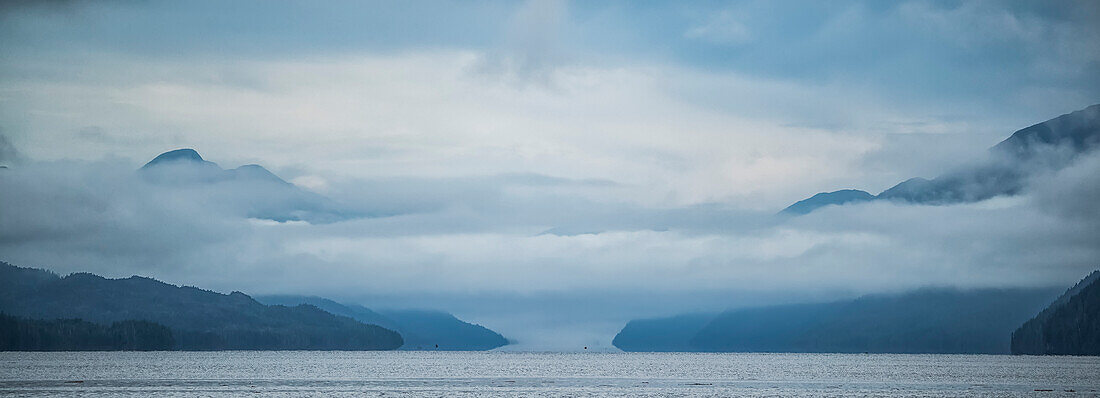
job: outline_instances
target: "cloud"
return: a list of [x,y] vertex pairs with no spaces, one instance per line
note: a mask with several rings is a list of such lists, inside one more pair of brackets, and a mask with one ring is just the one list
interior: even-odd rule
[[20,153],[5,135],[0,134],[0,165],[7,166],[19,161],[22,157]]
[[[377,57],[363,56],[275,62],[240,62],[200,66],[153,62],[140,69],[134,66],[150,61],[99,59],[94,67],[102,81],[41,82],[25,81],[7,83],[20,100],[0,113],[23,122],[16,132],[35,159],[79,158],[94,159],[105,151],[143,161],[153,154],[179,147],[196,147],[205,155],[235,163],[263,163],[278,173],[284,169],[329,177],[450,177],[508,173],[530,173],[573,179],[602,179],[637,188],[641,194],[630,197],[653,202],[700,203],[727,201],[759,203],[780,196],[790,200],[805,193],[798,180],[828,184],[828,176],[858,176],[860,171],[849,168],[865,152],[874,148],[874,139],[854,133],[840,136],[818,128],[780,125],[773,119],[796,112],[750,115],[730,114],[701,102],[717,94],[732,104],[747,104],[737,92],[715,93],[711,86],[755,92],[758,102],[778,103],[790,100],[806,109],[815,103],[798,98],[827,96],[827,91],[642,65],[629,68],[566,67],[554,69],[555,87],[524,87],[487,81],[472,71],[485,54],[462,52],[430,52]],[[118,142],[87,142],[84,151],[73,152],[68,144],[73,133],[90,125],[127,138]],[[206,78],[231,73],[262,84],[255,86],[226,85]],[[686,84],[667,81],[667,76],[679,76]],[[126,74],[129,78],[122,84],[115,74]]]
[[[814,192],[840,186],[882,188],[909,176],[941,173],[951,159],[977,153],[1015,129],[1089,103],[1099,94],[1093,76],[1096,28],[1087,21],[1093,7],[1071,3],[1031,7],[994,3],[964,3],[958,7],[931,2],[806,4],[753,2],[718,8],[695,4],[601,4],[536,1],[510,5],[439,6],[425,11],[404,5],[335,4],[307,8],[291,2],[278,7],[246,2],[206,19],[215,3],[83,3],[64,13],[25,10],[13,13],[0,44],[18,55],[0,61],[3,129],[30,157],[45,160],[118,156],[136,161],[174,147],[197,146],[206,154],[235,163],[263,163],[286,177],[445,177],[527,172],[576,179],[605,179],[640,188],[630,197],[675,204],[722,202],[757,208],[778,208]],[[693,28],[743,26],[753,39],[732,45],[683,37]],[[1039,63],[1064,70],[1048,76]],[[289,21],[289,28],[272,28],[273,21]]]
[[515,79],[535,81],[544,84],[552,84],[553,70],[567,62],[567,51],[562,42],[563,31],[567,22],[568,7],[566,1],[556,0],[529,0],[516,10],[510,19],[505,30],[504,51],[484,59],[482,67],[488,72],[505,74]]
[[[10,56],[0,59],[0,162],[13,167],[0,171],[0,259],[21,265],[122,276],[137,274],[227,291],[319,294],[381,305],[443,307],[535,345],[551,336],[563,336],[555,344],[590,343],[628,318],[759,303],[819,299],[932,285],[1011,286],[1067,284],[1097,265],[1096,157],[1080,158],[1063,171],[1033,174],[1021,196],[950,206],[912,206],[886,202],[828,208],[784,223],[770,217],[776,210],[816,192],[843,187],[883,189],[910,176],[934,176],[978,155],[1014,130],[1094,102],[1099,93],[1097,7],[1091,2],[1028,3],[850,2],[809,3],[749,2],[721,7],[696,3],[531,2],[420,6],[415,3],[238,3],[76,3],[71,6],[4,8],[0,44]],[[158,152],[190,146],[227,167],[259,162],[297,185],[318,191],[369,217],[329,224],[275,223],[247,218],[248,198],[272,194],[261,186],[193,188],[148,184],[132,172]]]
[[704,23],[694,26],[687,30],[684,34],[685,38],[704,40],[718,44],[733,45],[744,43],[751,39],[751,34],[748,28],[727,10],[722,12],[717,13]]
[[[1097,211],[1100,201],[1100,156],[1087,156],[1055,174],[1038,174],[1032,177],[1031,185],[1034,199],[1037,206],[1046,211],[1059,216],[1068,224],[1082,224],[1087,227],[1100,223],[1100,215]],[[1085,240],[1097,238],[1097,234],[1087,233],[1080,237]]]
[[[255,293],[319,294],[379,306],[423,306],[444,308],[528,342],[530,348],[563,347],[592,340],[629,318],[695,310],[714,310],[750,304],[816,300],[937,285],[968,287],[1009,286],[1056,286],[1070,283],[1094,268],[1100,252],[1095,185],[1100,169],[1100,157],[1093,155],[1076,160],[1069,168],[1029,180],[1025,195],[952,206],[916,206],[885,202],[827,208],[785,222],[760,213],[719,206],[658,207],[609,201],[593,191],[619,188],[605,183],[526,176],[422,181],[399,179],[343,181],[332,188],[360,208],[390,215],[321,225],[254,222],[223,195],[212,195],[209,188],[144,183],[124,162],[31,162],[0,175],[0,189],[7,193],[0,207],[0,243],[6,261],[65,272],[88,271],[112,276],[147,275],[171,282]],[[267,195],[260,186],[249,186],[252,195]],[[541,233],[552,227],[577,233]],[[352,192],[342,184],[363,188]]]

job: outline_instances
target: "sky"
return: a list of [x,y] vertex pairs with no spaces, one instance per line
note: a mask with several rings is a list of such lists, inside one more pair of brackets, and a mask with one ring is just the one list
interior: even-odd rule
[[[827,299],[931,286],[1066,286],[1098,266],[1100,159],[1088,156],[1062,170],[1037,173],[1021,195],[946,207],[884,203],[828,208],[797,219],[776,219],[777,210],[819,192],[851,187],[877,193],[913,176],[931,177],[973,161],[1018,129],[1100,102],[1100,5],[1092,1],[975,1],[511,2],[19,1],[0,3],[0,163],[10,168],[0,179],[0,260],[64,273],[86,271],[113,277],[140,275],[227,292],[315,294],[376,306],[441,308],[500,331],[526,350],[605,346],[629,318],[761,304]],[[259,163],[296,186],[333,199],[368,216],[335,223],[273,222],[240,216],[233,201],[212,200],[211,193],[135,183],[134,170],[161,152],[187,147],[226,168]],[[267,195],[263,189],[235,190],[233,195]]]

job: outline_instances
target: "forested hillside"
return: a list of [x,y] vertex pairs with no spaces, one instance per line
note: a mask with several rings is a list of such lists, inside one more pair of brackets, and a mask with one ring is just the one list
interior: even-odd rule
[[122,279],[108,279],[88,273],[79,273],[62,277],[46,271],[0,263],[0,311],[19,317],[44,320],[77,319],[103,325],[125,321],[140,320],[158,323],[170,329],[174,340],[174,348],[192,350],[250,349],[265,350],[315,349],[332,350],[366,350],[397,349],[403,342],[401,336],[394,331],[328,313],[310,305],[288,307],[263,305],[239,291],[227,295],[191,287],[181,287],[138,276]]
[[1025,323],[1012,334],[1012,353],[1017,354],[1046,355],[1100,355],[1100,271],[1095,271],[1064,293],[1061,297],[1035,317]]

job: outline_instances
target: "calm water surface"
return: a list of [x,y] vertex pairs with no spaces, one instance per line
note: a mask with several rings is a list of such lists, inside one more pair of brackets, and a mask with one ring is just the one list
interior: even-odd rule
[[886,396],[1100,396],[1100,358],[944,355],[612,353],[412,352],[122,352],[0,353],[0,396],[232,396],[251,395],[274,396]]

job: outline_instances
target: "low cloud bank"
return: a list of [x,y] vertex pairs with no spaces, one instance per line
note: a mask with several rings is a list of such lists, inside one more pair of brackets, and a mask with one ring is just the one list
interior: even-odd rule
[[504,176],[470,179],[345,181],[333,189],[337,201],[378,215],[325,224],[249,219],[235,199],[278,194],[257,183],[237,187],[234,195],[220,194],[221,185],[178,185],[149,183],[126,162],[26,162],[0,172],[0,251],[8,262],[66,272],[87,271],[110,276],[146,275],[170,282],[262,294],[315,294],[389,307],[435,307],[451,311],[537,346],[601,345],[594,337],[630,318],[696,310],[714,310],[752,304],[815,300],[936,285],[966,287],[1067,285],[1098,266],[1100,256],[1100,155],[1080,156],[1063,170],[1032,174],[1020,196],[1001,196],[975,203],[941,206],[908,205],[889,201],[825,208],[805,216],[787,220],[719,205],[655,208],[614,201],[615,184],[524,176]]

